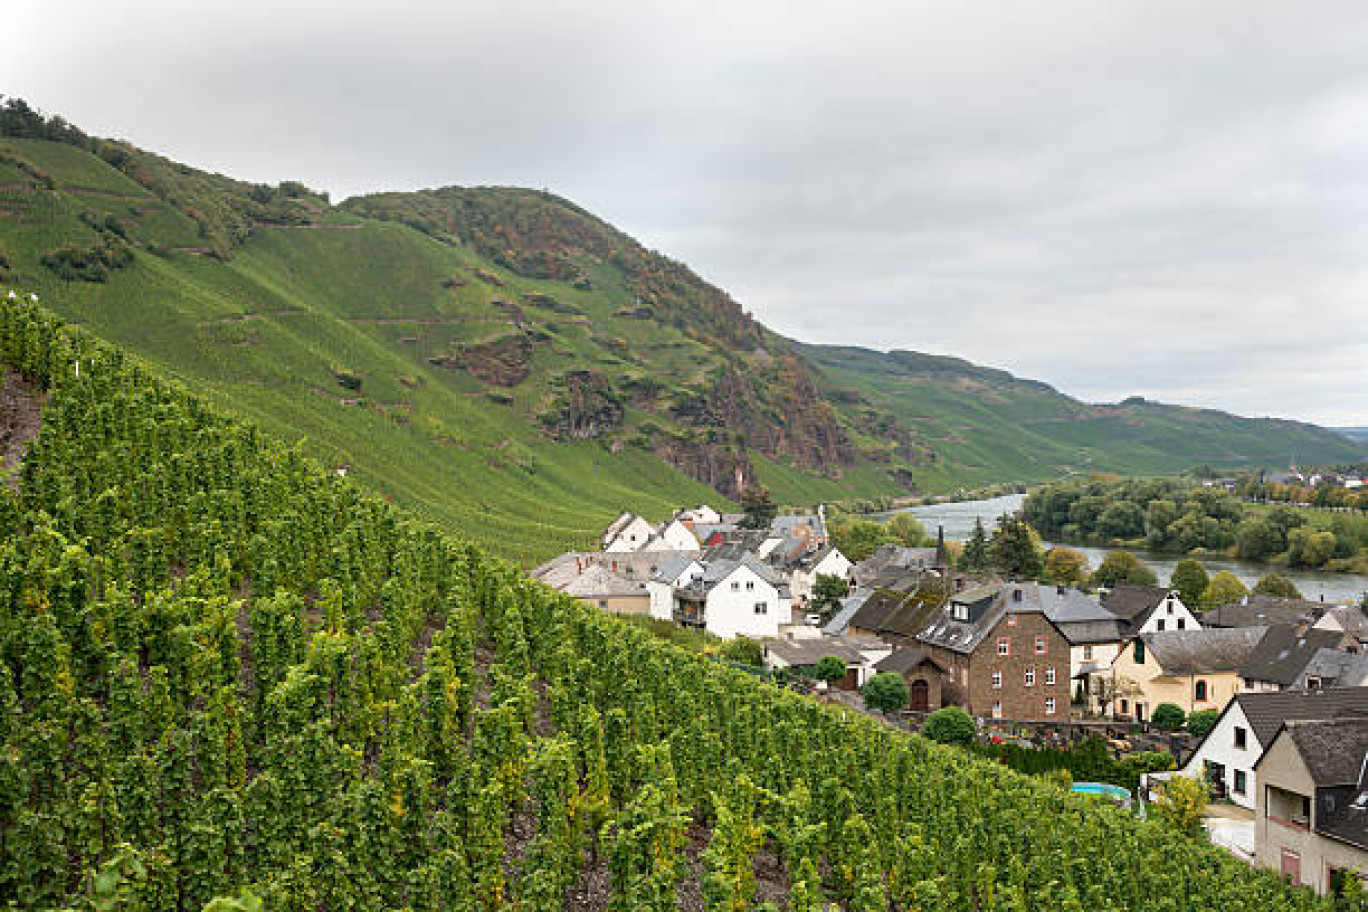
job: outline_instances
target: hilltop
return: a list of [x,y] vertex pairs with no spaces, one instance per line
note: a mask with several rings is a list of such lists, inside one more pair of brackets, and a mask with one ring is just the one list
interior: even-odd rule
[[679,503],[737,495],[741,486],[760,483],[785,502],[888,495],[991,481],[1036,482],[1087,467],[1129,472],[1177,471],[1194,465],[1282,464],[1292,449],[1306,463],[1361,459],[1362,448],[1321,428],[1150,405],[1088,406],[1035,382],[949,358],[799,345],[765,328],[723,291],[572,203],[551,194],[516,188],[459,188],[366,196],[337,203],[297,182],[253,184],[181,165],[121,141],[97,139],[12,100],[0,112],[0,282],[36,293],[61,316],[129,349],[221,406],[232,409],[384,495],[511,558],[528,563],[586,542],[625,505],[658,519]]

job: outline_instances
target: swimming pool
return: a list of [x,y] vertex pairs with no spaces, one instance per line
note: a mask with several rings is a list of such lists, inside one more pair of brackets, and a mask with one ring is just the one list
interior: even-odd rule
[[1132,806],[1132,798],[1130,792],[1124,788],[1107,783],[1087,782],[1073,783],[1072,790],[1080,793],[1100,796],[1118,803],[1128,809]]

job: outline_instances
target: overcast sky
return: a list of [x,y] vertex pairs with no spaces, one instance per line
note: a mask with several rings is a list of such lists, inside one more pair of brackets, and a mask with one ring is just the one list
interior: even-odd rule
[[772,328],[804,340],[953,354],[1043,380],[1092,402],[1132,395],[1338,424],[1368,424],[1368,12],[1363,2],[921,2],[859,3],[548,0],[400,0],[360,3],[7,0],[0,88],[99,135],[114,135],[194,165],[257,181],[299,180],[341,196],[460,183],[542,186],[574,200],[723,287]]

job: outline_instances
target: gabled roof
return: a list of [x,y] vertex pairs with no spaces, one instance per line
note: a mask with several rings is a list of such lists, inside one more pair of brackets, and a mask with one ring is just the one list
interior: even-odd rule
[[850,665],[863,665],[865,658],[856,646],[837,638],[824,637],[819,639],[775,640],[766,642],[764,647],[767,654],[775,655],[791,666],[802,667],[815,665],[821,658],[830,655],[840,659]]
[[1060,631],[1072,646],[1093,643],[1119,642],[1122,637],[1122,621],[1104,607],[1097,597],[1073,588],[1035,584],[1022,584],[1023,599],[1039,605],[1041,609]]
[[646,594],[642,583],[630,581],[597,564],[593,564],[586,567],[579,573],[559,584],[551,584],[557,589],[565,594],[581,598],[599,598],[633,596]]
[[1142,628],[1151,615],[1173,591],[1169,588],[1123,584],[1115,587],[1102,595],[1101,600],[1102,606],[1122,621],[1122,634],[1128,636]]
[[1328,608],[1316,624],[1319,629],[1323,623],[1327,625],[1326,630],[1332,624],[1360,639],[1368,639],[1368,616],[1361,607],[1336,605]]
[[876,590],[865,588],[860,588],[840,600],[840,607],[822,628],[823,633],[831,636],[843,634],[847,629],[851,619],[860,609],[869,598],[873,596]]
[[611,542],[629,524],[638,518],[637,514],[630,512],[622,512],[605,530],[601,539],[605,542]]
[[[1039,601],[1026,597],[1026,586],[1021,583],[999,586],[981,586],[953,596],[945,606],[918,637],[921,642],[965,654],[973,653],[1003,617],[1009,614],[1038,614],[1044,616],[1047,622],[1058,631],[1058,627],[1046,615]],[[957,619],[953,614],[955,605],[968,606],[968,620]]]
[[1297,686],[1306,687],[1305,678],[1318,678],[1320,686],[1325,688],[1336,687],[1358,688],[1368,682],[1368,655],[1352,653],[1333,648],[1321,648],[1315,653],[1304,669]]
[[1282,735],[1289,737],[1297,749],[1317,788],[1358,784],[1368,749],[1368,717],[1312,720],[1291,720],[1284,723]]
[[1295,683],[1319,649],[1335,648],[1347,634],[1340,631],[1308,629],[1304,631],[1293,625],[1277,625],[1269,628],[1240,669],[1240,676],[1251,680],[1270,682],[1286,686]]
[[770,524],[770,533],[780,537],[789,537],[797,534],[798,527],[806,527],[814,536],[826,538],[826,527],[821,516],[817,514],[798,514],[796,515],[780,515],[775,517]]
[[705,565],[704,573],[698,584],[703,591],[709,591],[728,578],[740,568],[744,566],[765,582],[777,588],[785,585],[783,580],[767,565],[752,554],[747,553],[737,559],[709,560]]
[[1150,655],[1159,663],[1165,674],[1178,674],[1235,672],[1241,668],[1267,631],[1263,626],[1251,628],[1183,630],[1155,632],[1141,635]]
[[882,633],[912,637],[920,633],[937,613],[939,609],[939,599],[918,597],[918,593],[880,589],[876,590],[863,600],[861,606],[848,620],[847,625]]
[[1283,724],[1290,719],[1310,720],[1368,716],[1368,688],[1347,687],[1330,689],[1314,693],[1295,691],[1237,694],[1233,701],[1239,704],[1257,740],[1266,749]]
[[652,576],[653,580],[673,585],[680,577],[696,560],[692,555],[681,553],[677,553],[663,561]]
[[928,664],[942,672],[946,671],[945,667],[931,656],[925,650],[915,647],[903,647],[896,649],[887,657],[876,664],[875,669],[880,672],[891,672],[903,674],[923,664]]
[[1323,603],[1261,595],[1248,595],[1237,602],[1219,607],[1204,614],[1201,619],[1203,625],[1228,628],[1287,624],[1312,623],[1324,613],[1326,607]]

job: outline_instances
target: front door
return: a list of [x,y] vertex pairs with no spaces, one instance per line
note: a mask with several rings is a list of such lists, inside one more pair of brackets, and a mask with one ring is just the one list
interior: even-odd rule
[[1300,857],[1298,853],[1283,848],[1281,855],[1280,873],[1285,880],[1294,885],[1301,885],[1300,870]]
[[911,683],[909,690],[909,709],[915,712],[929,712],[929,683],[922,678]]

